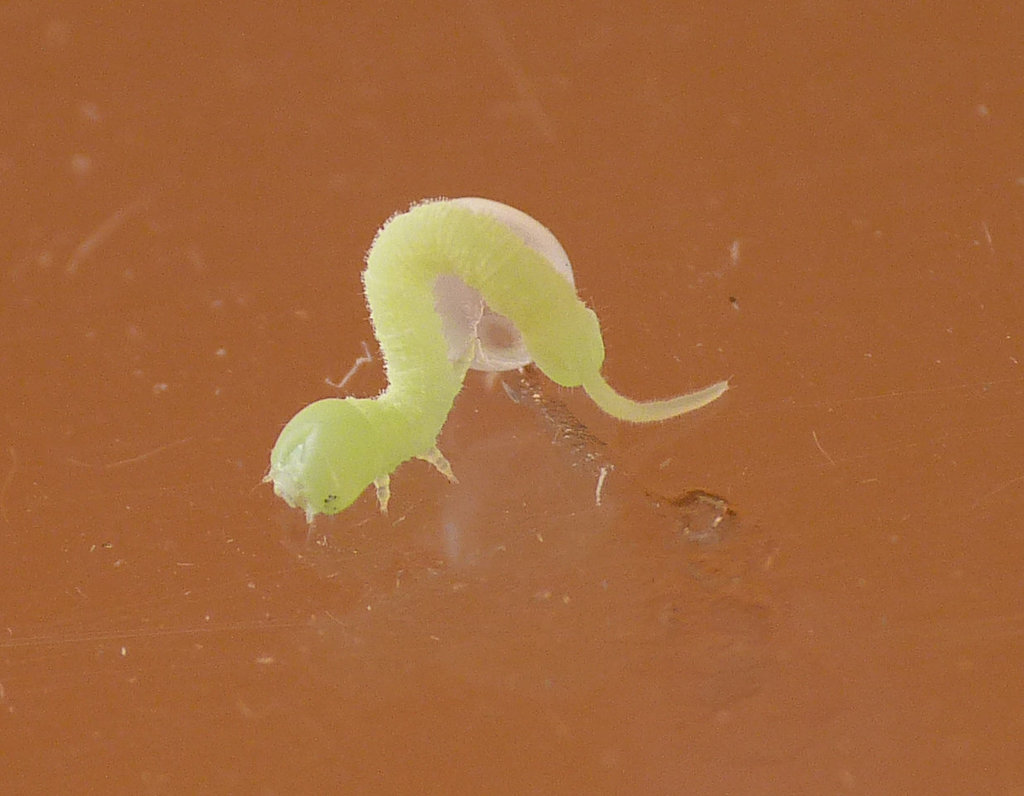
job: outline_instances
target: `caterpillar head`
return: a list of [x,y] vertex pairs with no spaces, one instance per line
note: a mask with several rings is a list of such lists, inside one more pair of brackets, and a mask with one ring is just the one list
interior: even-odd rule
[[309,522],[318,514],[335,514],[350,506],[379,474],[379,435],[361,406],[366,401],[350,398],[330,398],[314,402],[296,414],[283,429],[271,453],[271,467],[264,481],[273,482],[274,492],[291,506],[304,510]]

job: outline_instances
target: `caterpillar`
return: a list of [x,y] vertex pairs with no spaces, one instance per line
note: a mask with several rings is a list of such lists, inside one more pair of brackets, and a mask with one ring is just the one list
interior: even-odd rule
[[366,257],[363,284],[371,320],[384,360],[388,386],[377,398],[330,398],[318,400],[298,412],[283,428],[271,452],[269,471],[264,479],[291,507],[303,509],[310,524],[318,514],[333,515],[348,507],[373,483],[381,512],[387,512],[391,475],[401,464],[416,457],[427,461],[452,482],[457,480],[436,442],[469,369],[510,370],[533,362],[550,380],[565,388],[581,387],[605,413],[621,420],[640,423],[667,419],[699,408],[718,398],[729,386],[725,380],[698,391],[663,400],[636,401],[618,394],[600,374],[606,353],[597,316],[577,295],[567,255],[549,230],[523,212],[491,200],[471,197],[422,201],[391,217],[378,231]]

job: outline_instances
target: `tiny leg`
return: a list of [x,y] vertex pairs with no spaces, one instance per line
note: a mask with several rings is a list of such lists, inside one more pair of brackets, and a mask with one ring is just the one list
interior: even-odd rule
[[381,514],[387,514],[387,508],[390,496],[390,475],[385,475],[374,479],[374,483],[376,494]]
[[429,463],[443,475],[452,483],[459,483],[451,468],[450,464],[438,448],[435,447],[426,453],[417,457]]

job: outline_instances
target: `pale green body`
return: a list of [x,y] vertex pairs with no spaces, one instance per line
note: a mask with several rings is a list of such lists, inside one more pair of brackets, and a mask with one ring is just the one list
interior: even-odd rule
[[577,296],[571,284],[542,257],[497,220],[449,201],[426,202],[391,218],[379,232],[369,252],[363,279],[371,318],[384,358],[389,386],[378,398],[323,399],[304,408],[286,425],[272,451],[269,475],[276,493],[293,506],[304,509],[310,522],[317,514],[334,514],[346,508],[373,482],[383,510],[387,506],[389,476],[403,461],[423,457],[454,481],[450,468],[435,444],[466,375],[473,352],[459,362],[450,361],[440,316],[435,308],[434,282],[440,274],[454,274],[480,293],[492,310],[510,319],[517,326],[535,363],[548,377],[563,387],[582,386],[599,406],[614,417],[635,422],[664,419],[695,409],[717,398],[728,386],[724,381],[701,391],[664,401],[636,402],[618,395],[599,374],[605,355],[598,318]]

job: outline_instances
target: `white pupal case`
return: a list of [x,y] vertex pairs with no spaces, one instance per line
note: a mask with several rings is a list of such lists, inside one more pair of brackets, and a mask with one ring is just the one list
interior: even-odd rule
[[[479,292],[453,274],[443,274],[434,282],[435,303],[449,347],[449,359],[454,362],[466,356],[474,342],[479,341],[469,368],[484,371],[501,371],[514,370],[531,363],[532,359],[516,326],[510,319],[491,310]],[[550,230],[532,217],[516,208],[496,201],[478,197],[461,197],[448,201],[497,220],[522,240],[525,245],[541,255],[575,288],[572,266],[564,249]]]

